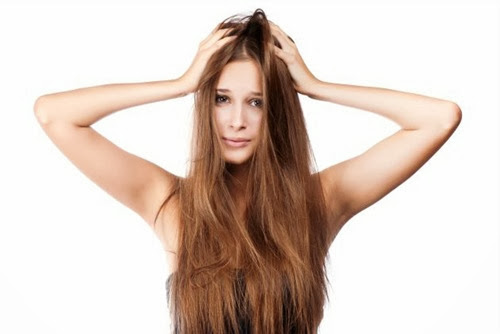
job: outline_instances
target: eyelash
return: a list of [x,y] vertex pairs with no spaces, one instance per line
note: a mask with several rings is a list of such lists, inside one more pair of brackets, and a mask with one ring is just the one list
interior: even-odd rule
[[[227,96],[221,95],[216,95],[215,100],[216,104],[224,103],[218,100],[220,98],[226,98],[227,100]],[[260,104],[257,106],[255,107],[259,107],[258,108],[262,106],[262,100],[258,99],[254,99],[251,101],[256,101]]]

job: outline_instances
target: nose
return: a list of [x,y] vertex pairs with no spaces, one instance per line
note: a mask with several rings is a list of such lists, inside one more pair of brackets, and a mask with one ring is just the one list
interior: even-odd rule
[[233,129],[236,129],[245,128],[246,126],[245,112],[244,109],[241,104],[235,104],[231,112],[230,125]]

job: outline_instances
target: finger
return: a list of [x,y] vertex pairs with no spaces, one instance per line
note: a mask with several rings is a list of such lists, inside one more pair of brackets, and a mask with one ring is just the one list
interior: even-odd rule
[[215,48],[218,48],[229,42],[233,40],[238,36],[234,35],[232,36],[227,36],[223,38],[220,39],[210,46],[215,46]]
[[212,54],[217,50],[228,43],[233,40],[238,36],[234,35],[232,36],[227,36],[218,40],[215,42],[205,47],[204,50],[208,54]]
[[227,32],[231,29],[229,28],[224,28],[226,29],[221,29],[216,32],[211,38],[208,42],[208,46],[210,46],[223,38],[228,37],[227,34]]
[[283,37],[280,33],[276,32],[273,32],[272,35],[276,38],[280,45],[280,47],[277,47],[285,51],[291,51],[293,47],[293,45],[290,41]]
[[285,61],[285,56],[284,51],[277,46],[272,43],[269,43],[270,47],[273,48],[274,52],[278,57],[284,61]]
[[219,30],[219,29],[221,25],[221,23],[218,23],[212,30],[208,35],[201,43],[205,42],[206,41],[218,30]]
[[291,50],[289,49],[296,47],[295,43],[292,38],[282,31],[279,27],[274,24],[271,25],[272,33],[276,38],[277,38],[281,45],[284,50]]
[[212,30],[208,35],[208,36],[199,44],[204,43],[210,39],[216,32],[220,30],[220,29],[223,24],[224,23],[218,23]]
[[272,23],[270,25],[273,30],[277,31],[282,34],[281,35],[285,37],[286,36],[291,42],[295,44],[294,40],[289,36],[277,25],[271,21],[268,22]]
[[215,33],[220,28],[222,24],[220,23],[218,23],[215,28],[211,31],[211,34]]
[[295,44],[294,40],[280,29],[278,26],[274,26],[273,28],[272,26],[272,31],[277,37],[280,36],[284,39],[287,40],[287,44],[292,45],[289,43],[290,41],[294,44]]
[[201,43],[202,44],[206,44],[209,46],[211,45],[227,32],[230,28],[226,28],[224,29],[220,29],[216,31],[215,31],[205,38]]

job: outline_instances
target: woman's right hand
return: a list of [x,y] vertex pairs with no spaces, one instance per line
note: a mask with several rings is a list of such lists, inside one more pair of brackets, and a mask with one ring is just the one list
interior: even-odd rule
[[202,73],[209,59],[213,54],[216,51],[230,41],[234,40],[237,35],[220,38],[231,28],[219,29],[220,25],[219,23],[215,28],[204,40],[200,42],[197,53],[189,68],[178,80],[183,86],[186,94],[192,93],[195,91]]

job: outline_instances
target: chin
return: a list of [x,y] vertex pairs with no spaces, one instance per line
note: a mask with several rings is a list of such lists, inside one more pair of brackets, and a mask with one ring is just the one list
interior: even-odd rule
[[225,162],[230,164],[237,165],[241,165],[246,163],[250,160],[251,156],[247,155],[238,155],[234,154],[236,155],[226,155],[224,158]]
[[237,165],[241,165],[246,163],[250,160],[248,158],[244,159],[243,158],[239,159],[231,158],[225,158],[225,162],[229,164]]

